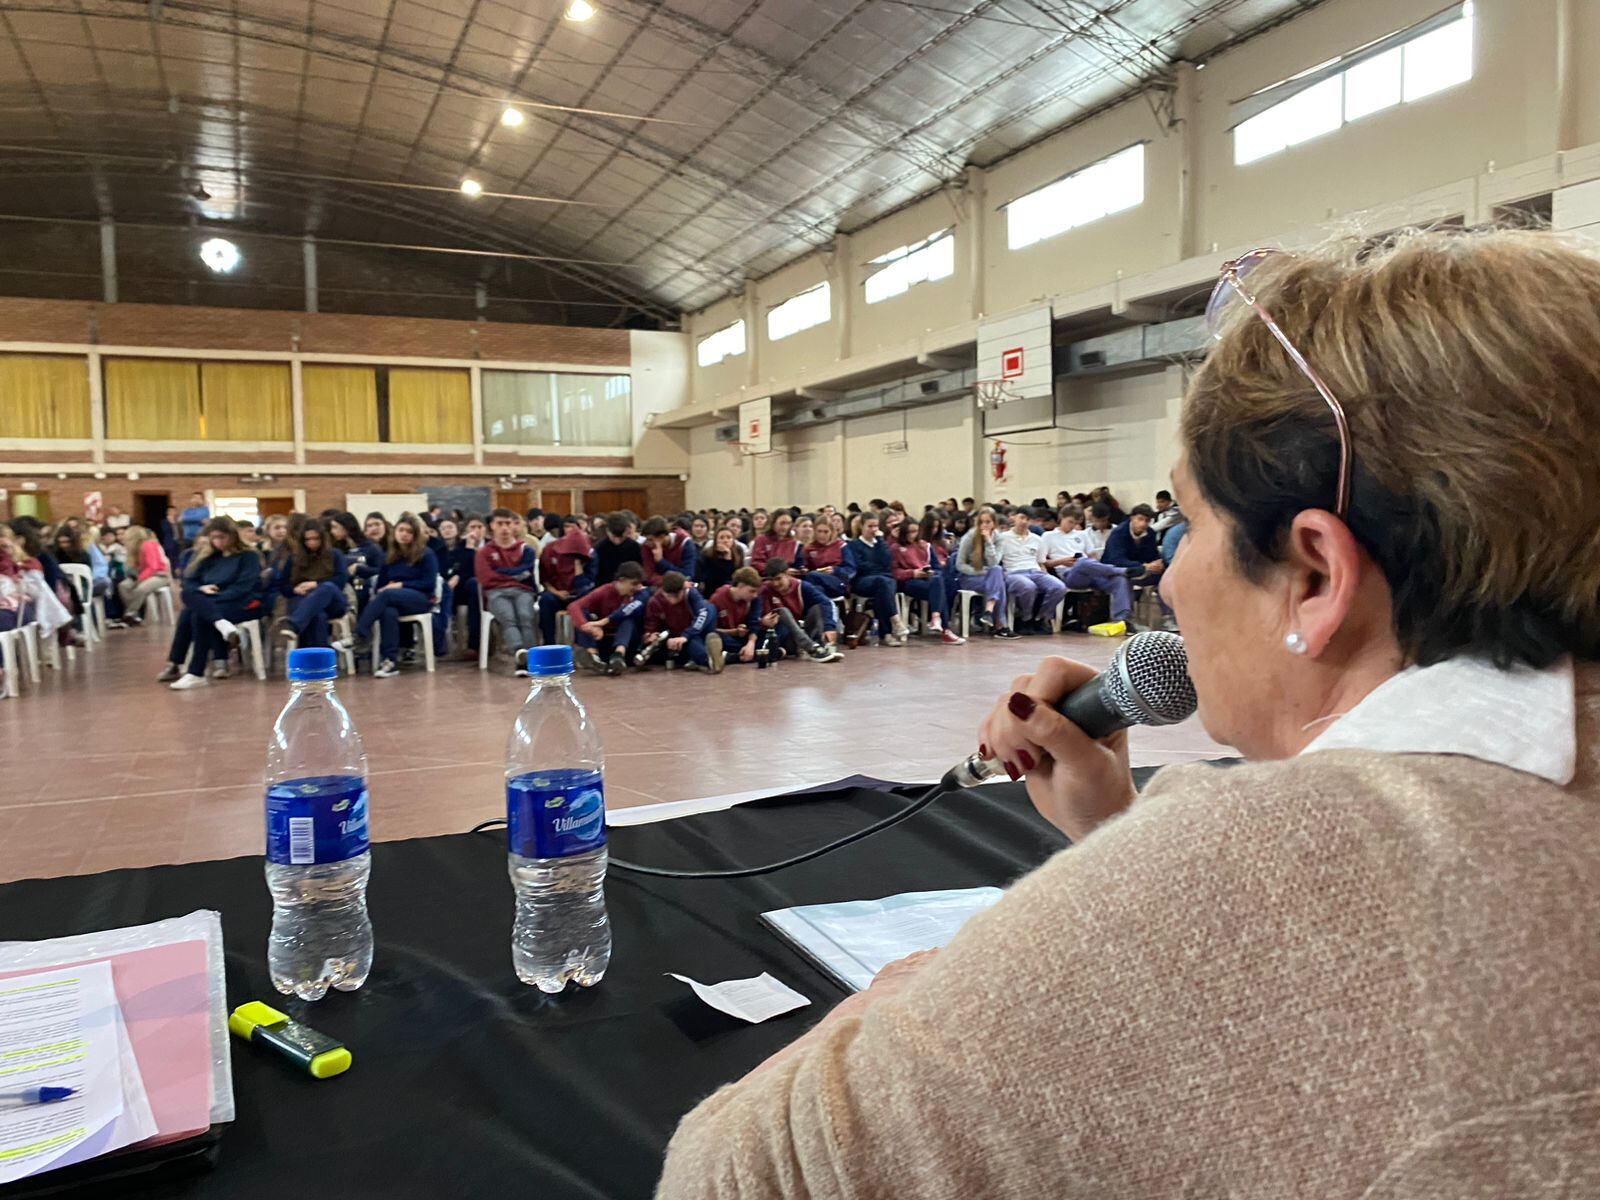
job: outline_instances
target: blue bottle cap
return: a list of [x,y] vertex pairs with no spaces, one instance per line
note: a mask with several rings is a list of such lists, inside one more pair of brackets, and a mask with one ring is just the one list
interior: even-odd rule
[[334,650],[327,648],[292,649],[288,654],[287,677],[290,682],[334,680],[337,676],[337,659]]
[[552,645],[533,648],[527,652],[527,670],[531,676],[550,676],[573,673],[574,665],[573,656],[571,647],[566,645]]

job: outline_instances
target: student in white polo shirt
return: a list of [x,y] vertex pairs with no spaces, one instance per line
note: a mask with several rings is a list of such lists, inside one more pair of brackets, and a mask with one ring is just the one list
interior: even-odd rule
[[1042,538],[1030,531],[1029,526],[1035,515],[1031,509],[1020,505],[1010,511],[1011,528],[997,535],[995,541],[1000,549],[1007,593],[1014,606],[1014,629],[1023,634],[1049,634],[1052,616],[1064,599],[1067,586],[1043,569],[1041,557]]
[[1098,561],[1101,550],[1092,534],[1082,527],[1083,510],[1074,506],[1061,509],[1057,529],[1043,536],[1041,554],[1043,567],[1058,577],[1068,589],[1090,588],[1107,594],[1110,599],[1110,618],[1113,623],[1122,623],[1131,631],[1136,631],[1132,621],[1133,596],[1127,570]]

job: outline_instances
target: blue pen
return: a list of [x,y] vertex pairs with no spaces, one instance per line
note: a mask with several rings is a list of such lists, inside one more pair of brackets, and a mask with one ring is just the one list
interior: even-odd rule
[[13,1090],[0,1090],[0,1108],[11,1108],[60,1102],[70,1098],[75,1094],[75,1089],[69,1087],[39,1086]]

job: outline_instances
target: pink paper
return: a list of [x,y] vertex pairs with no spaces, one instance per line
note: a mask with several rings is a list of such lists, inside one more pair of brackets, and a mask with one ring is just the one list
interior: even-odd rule
[[[204,1132],[210,1125],[212,1077],[207,949],[205,940],[192,940],[120,953],[109,957],[49,964],[51,969],[109,960],[116,991],[159,1133],[141,1145],[157,1144]],[[41,968],[35,967],[18,971],[0,971],[0,979],[28,974]]]

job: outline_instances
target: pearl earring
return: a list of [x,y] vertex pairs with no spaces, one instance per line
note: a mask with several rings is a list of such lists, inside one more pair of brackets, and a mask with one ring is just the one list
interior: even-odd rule
[[1302,634],[1297,631],[1292,631],[1285,636],[1284,643],[1287,650],[1294,655],[1303,655],[1307,653],[1308,645]]

